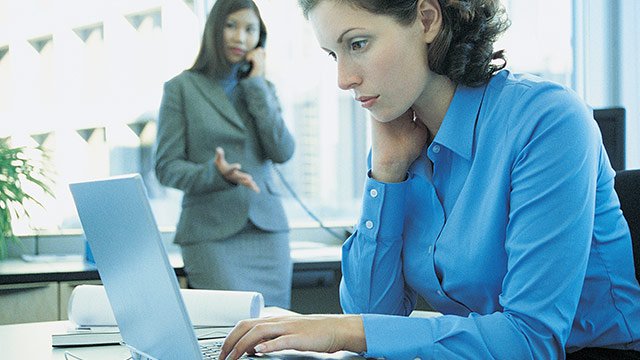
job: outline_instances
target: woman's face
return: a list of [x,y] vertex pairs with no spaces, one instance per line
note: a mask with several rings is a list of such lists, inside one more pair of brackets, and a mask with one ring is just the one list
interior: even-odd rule
[[253,50],[258,44],[260,33],[260,21],[255,12],[251,9],[247,8],[231,13],[227,18],[224,27],[223,36],[224,46],[224,50],[226,58],[230,63],[237,63],[244,59],[248,51]]
[[309,14],[309,19],[321,47],[336,60],[338,68],[338,85],[341,89],[353,91],[354,98],[379,121],[387,122],[397,118],[408,110],[425,91],[429,76],[424,29],[421,21],[417,20],[407,26],[399,24],[395,19],[389,16],[374,14],[363,9],[355,8],[344,1],[322,0]]

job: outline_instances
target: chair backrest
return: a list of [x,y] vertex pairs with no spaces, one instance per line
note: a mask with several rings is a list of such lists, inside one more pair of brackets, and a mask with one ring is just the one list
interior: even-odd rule
[[633,170],[624,170],[616,172],[615,183],[615,189],[620,201],[623,214],[628,223],[630,230],[632,242],[636,277],[640,282],[640,168]]
[[625,127],[626,117],[625,108],[610,108],[596,109],[592,112],[601,132],[603,143],[613,168],[615,171],[625,170],[625,138],[626,134]]

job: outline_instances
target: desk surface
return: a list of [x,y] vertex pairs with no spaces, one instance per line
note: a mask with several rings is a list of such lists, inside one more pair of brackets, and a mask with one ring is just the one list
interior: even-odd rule
[[52,322],[47,322],[7,325],[0,326],[0,351],[3,359],[40,359],[44,360],[53,359],[65,359],[64,352],[69,351],[82,359],[95,360],[112,360],[127,359],[130,355],[126,347],[116,345],[89,347],[61,348],[53,348],[51,345],[51,335],[55,333],[64,333],[72,324],[68,321],[56,321]]
[[[73,325],[68,321],[45,322],[7,325],[0,326],[0,358],[5,359],[36,359],[40,360],[65,359],[65,350],[82,359],[91,360],[124,360],[130,358],[130,353],[126,347],[117,345],[57,348],[51,347],[51,335],[55,333],[63,333]],[[297,359],[315,359],[354,360],[363,358],[347,352],[332,354],[321,354],[311,357],[295,355],[287,358],[292,360]],[[265,309],[264,316],[292,314],[291,311],[270,307]]]

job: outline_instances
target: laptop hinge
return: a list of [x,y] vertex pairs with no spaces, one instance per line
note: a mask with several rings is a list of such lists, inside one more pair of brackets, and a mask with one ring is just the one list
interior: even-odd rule
[[123,342],[122,341],[121,345],[125,346],[130,350],[131,356],[131,360],[160,360],[143,352],[138,350],[131,346]]

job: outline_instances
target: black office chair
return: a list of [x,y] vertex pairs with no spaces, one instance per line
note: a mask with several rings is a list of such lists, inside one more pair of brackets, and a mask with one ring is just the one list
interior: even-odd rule
[[626,113],[624,108],[617,107],[615,108],[594,109],[593,114],[602,135],[602,140],[613,168],[615,171],[625,170],[625,144],[626,132],[625,128],[626,118]]
[[620,201],[623,214],[629,225],[631,235],[634,259],[636,277],[640,282],[640,169],[634,170],[624,170],[616,172],[615,183],[615,189]]

